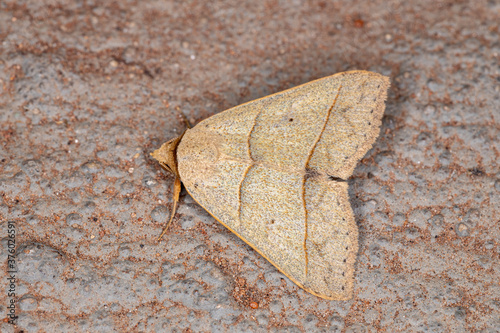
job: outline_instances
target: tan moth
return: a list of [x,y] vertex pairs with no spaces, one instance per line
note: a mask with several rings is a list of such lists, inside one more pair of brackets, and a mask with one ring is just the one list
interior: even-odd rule
[[388,78],[376,73],[364,71],[350,71],[327,77],[234,107],[204,120],[178,137],[165,143],[151,155],[164,167],[175,175],[173,214],[162,235],[174,217],[182,182],[191,196],[216,219],[248,244],[300,287],[313,295],[332,300],[345,300],[352,297],[355,260],[358,248],[358,233],[349,201],[347,180],[358,162],[371,147],[379,133],[389,82]]

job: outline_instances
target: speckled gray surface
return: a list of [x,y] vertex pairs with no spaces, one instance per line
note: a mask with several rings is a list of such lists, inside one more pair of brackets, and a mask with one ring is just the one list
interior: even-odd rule
[[[109,1],[5,1],[0,3],[0,142],[1,291],[0,317],[8,319],[7,292],[8,221],[15,221],[17,252],[17,328],[2,320],[0,331],[51,332],[160,332],[181,331],[248,332],[279,331],[289,332],[340,331],[350,332],[399,331],[460,332],[472,331],[497,332],[500,325],[500,46],[500,1],[246,1],[232,2],[180,1]],[[232,106],[318,78],[350,69],[367,69],[390,76],[392,82],[381,134],[373,149],[364,158],[349,181],[351,200],[361,235],[353,300],[343,302],[322,300],[303,291],[212,218],[184,192],[176,219],[163,243],[155,242],[170,212],[173,177],[164,173],[148,155],[152,150],[184,129],[181,112],[193,123]]]

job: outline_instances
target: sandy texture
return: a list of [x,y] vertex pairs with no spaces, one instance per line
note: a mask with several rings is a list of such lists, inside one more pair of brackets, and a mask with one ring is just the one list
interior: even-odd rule
[[[26,332],[126,331],[131,332],[209,331],[364,332],[384,331],[493,332],[500,326],[500,168],[500,72],[499,1],[388,1],[227,1],[32,1],[3,1],[0,5],[0,246],[1,318],[8,315],[7,292],[8,221],[16,222],[18,327]],[[374,71],[390,77],[391,85],[379,138],[348,179],[350,200],[359,230],[359,253],[355,268],[354,297],[348,301],[328,301],[307,294],[215,220],[185,192],[181,195],[178,215],[160,245],[155,241],[170,214],[173,180],[148,154],[186,128],[180,112],[194,124],[226,109],[327,75],[354,69]],[[11,332],[15,328],[1,320],[0,331]]]

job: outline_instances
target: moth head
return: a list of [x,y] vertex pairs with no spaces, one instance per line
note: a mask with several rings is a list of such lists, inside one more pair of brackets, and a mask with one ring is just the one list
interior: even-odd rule
[[179,174],[177,166],[177,162],[176,153],[177,147],[182,138],[184,134],[183,132],[179,137],[172,139],[165,143],[158,149],[151,153],[151,156],[156,159],[163,168],[168,171],[172,173],[177,177],[179,177]]

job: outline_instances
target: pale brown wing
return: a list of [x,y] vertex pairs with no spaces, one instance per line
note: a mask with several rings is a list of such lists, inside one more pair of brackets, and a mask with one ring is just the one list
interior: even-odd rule
[[357,231],[347,195],[347,182],[337,180],[351,175],[356,163],[370,147],[378,134],[388,85],[388,79],[376,73],[354,71],[335,75],[235,107],[205,120],[186,132],[177,149],[178,168],[181,179],[194,199],[217,219],[260,253],[281,271],[301,287],[318,296],[330,299],[348,299],[352,293],[353,268],[357,249]]

